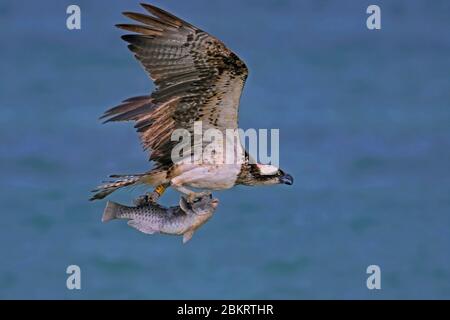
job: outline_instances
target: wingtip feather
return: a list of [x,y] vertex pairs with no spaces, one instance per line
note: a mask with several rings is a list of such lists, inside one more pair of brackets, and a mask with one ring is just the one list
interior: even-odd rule
[[164,10],[152,5],[144,3],[139,4],[146,10],[152,14],[156,16],[162,20],[166,23],[172,24],[177,27],[180,27],[184,25],[189,27],[191,28],[195,28],[194,26],[187,22]]

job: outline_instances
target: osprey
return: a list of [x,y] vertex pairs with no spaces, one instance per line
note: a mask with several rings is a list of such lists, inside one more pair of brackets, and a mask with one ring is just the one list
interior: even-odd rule
[[[122,13],[127,17],[135,20],[139,24],[118,24],[117,27],[135,33],[122,36],[122,39],[129,43],[128,47],[140,62],[157,87],[151,95],[135,97],[126,100],[121,104],[105,112],[102,117],[106,122],[123,121],[134,121],[144,149],[150,151],[150,160],[155,163],[155,168],[146,173],[130,175],[111,175],[115,180],[106,183],[97,188],[91,200],[103,198],[122,187],[141,185],[149,185],[155,187],[155,191],[151,194],[153,201],[159,197],[167,187],[171,187],[185,195],[189,201],[194,201],[209,191],[227,189],[239,184],[253,186],[258,185],[293,184],[293,177],[274,166],[256,163],[252,160],[239,141],[233,151],[242,156],[243,160],[232,163],[218,162],[194,163],[174,162],[170,153],[178,141],[172,141],[171,136],[175,129],[185,129],[192,134],[195,121],[202,121],[203,131],[212,128],[222,131],[238,128],[238,110],[240,98],[248,73],[246,65],[218,39],[169,13],[152,5],[141,4],[151,15],[127,12]],[[196,188],[204,191],[196,193],[190,189]]]

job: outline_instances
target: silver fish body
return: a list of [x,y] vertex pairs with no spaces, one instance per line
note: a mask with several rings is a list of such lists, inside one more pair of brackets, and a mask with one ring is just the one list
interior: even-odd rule
[[122,219],[129,220],[128,225],[144,233],[149,234],[159,233],[173,235],[183,235],[183,244],[191,239],[195,231],[212,217],[218,204],[218,200],[207,197],[202,197],[197,203],[189,204],[182,196],[179,206],[166,208],[157,204],[149,204],[144,206],[132,207],[126,206],[113,202],[109,201],[104,211],[102,222],[106,222],[115,219]]

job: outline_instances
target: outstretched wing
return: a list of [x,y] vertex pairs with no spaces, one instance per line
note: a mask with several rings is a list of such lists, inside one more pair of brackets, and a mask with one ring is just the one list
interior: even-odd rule
[[219,40],[194,26],[152,5],[141,4],[153,16],[127,12],[123,14],[141,24],[119,24],[117,27],[137,33],[121,37],[129,43],[129,48],[141,63],[156,85],[155,91],[149,96],[137,97],[126,100],[120,105],[107,111],[103,117],[108,119],[104,122],[134,120],[144,148],[151,151],[150,160],[156,161],[161,167],[171,165],[171,151],[176,142],[171,141],[171,135],[174,129],[183,128],[193,133],[194,121],[202,121],[203,129],[214,128],[223,131],[228,128],[235,130],[238,126],[238,106],[243,87],[249,71],[244,63]]

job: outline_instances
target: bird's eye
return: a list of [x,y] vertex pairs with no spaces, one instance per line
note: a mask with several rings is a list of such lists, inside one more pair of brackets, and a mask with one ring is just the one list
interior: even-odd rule
[[196,199],[192,202],[196,203],[200,202],[201,199],[199,198]]

